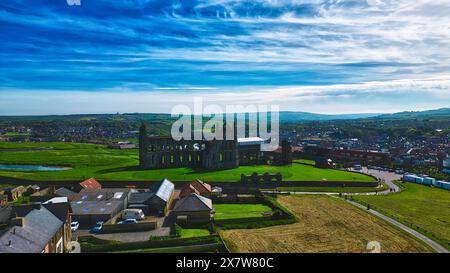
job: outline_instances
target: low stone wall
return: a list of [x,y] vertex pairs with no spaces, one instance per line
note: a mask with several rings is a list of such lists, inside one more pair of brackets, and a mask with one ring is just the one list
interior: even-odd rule
[[[282,187],[374,187],[378,186],[378,182],[346,181],[283,181],[280,183],[241,183],[236,181],[218,182],[204,181],[214,186],[222,187],[225,192],[228,188],[238,189],[236,188],[249,189],[269,188]],[[0,183],[4,184],[23,185],[31,185],[36,184],[41,187],[46,187],[50,186],[71,188],[72,187],[77,187],[81,181],[54,181],[50,182],[46,181],[33,181],[22,179],[9,178],[5,177],[0,177]],[[105,180],[97,180],[106,188],[122,188],[126,187],[145,188],[150,188],[158,185],[161,181],[127,181]],[[192,182],[191,180],[186,181],[175,181],[176,188],[181,188],[184,184]]]

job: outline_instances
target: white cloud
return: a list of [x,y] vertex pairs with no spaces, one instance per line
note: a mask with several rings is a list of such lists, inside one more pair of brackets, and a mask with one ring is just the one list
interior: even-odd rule
[[289,86],[269,88],[265,87],[254,87],[245,89],[204,89],[176,88],[170,92],[155,87],[155,91],[141,92],[113,91],[92,92],[74,91],[66,91],[62,92],[45,90],[37,91],[16,90],[0,92],[0,115],[41,114],[109,113],[122,112],[170,112],[172,107],[179,104],[185,104],[192,107],[194,97],[200,97],[204,100],[204,104],[217,104],[223,106],[230,104],[252,104],[281,105],[281,110],[302,111],[321,113],[364,113],[405,111],[449,107],[450,95],[450,77],[444,77],[425,79],[398,80],[382,82],[369,82],[358,84],[348,84],[313,86]]

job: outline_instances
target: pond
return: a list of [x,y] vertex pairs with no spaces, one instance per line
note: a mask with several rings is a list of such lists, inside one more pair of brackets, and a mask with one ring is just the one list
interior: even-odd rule
[[0,170],[12,170],[31,171],[59,171],[71,169],[70,167],[59,167],[51,166],[31,165],[1,165],[0,163]]

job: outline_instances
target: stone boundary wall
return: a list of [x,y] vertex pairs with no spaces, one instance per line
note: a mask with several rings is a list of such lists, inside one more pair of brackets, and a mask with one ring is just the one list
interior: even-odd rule
[[[345,181],[284,181],[280,183],[244,183],[229,181],[231,182],[216,182],[204,181],[214,186],[222,187],[224,191],[232,188],[251,189],[283,187],[374,187],[378,186],[379,182]],[[41,187],[56,186],[54,187],[78,188],[81,181],[35,181],[5,177],[0,177],[0,184],[25,185],[33,185],[35,184]],[[160,183],[160,181],[126,181],[102,180],[96,179],[106,188],[122,188],[126,187],[145,188],[150,188]],[[174,182],[176,188],[180,188],[187,183],[192,182],[190,181],[178,181]]]

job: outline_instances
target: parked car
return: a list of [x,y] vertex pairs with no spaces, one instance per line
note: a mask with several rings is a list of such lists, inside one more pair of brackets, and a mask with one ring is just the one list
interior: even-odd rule
[[92,233],[98,233],[102,230],[104,222],[102,221],[97,222],[96,224],[91,230]]
[[116,224],[136,224],[139,222],[135,219],[127,219],[122,221],[121,221]]
[[122,213],[122,219],[131,219],[140,220],[144,219],[145,216],[142,210],[140,209],[124,209]]
[[77,221],[73,221],[75,222],[71,222],[71,231],[75,231],[78,230],[79,226],[79,222]]

